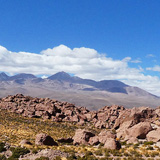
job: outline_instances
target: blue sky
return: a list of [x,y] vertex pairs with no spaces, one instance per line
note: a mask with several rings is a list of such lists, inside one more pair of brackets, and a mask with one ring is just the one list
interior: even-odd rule
[[[96,80],[107,79],[118,79],[128,84],[138,86],[160,96],[160,92],[156,89],[160,86],[160,69],[159,65],[160,51],[160,0],[79,0],[5,0],[0,0],[0,61],[0,71],[4,71],[10,74],[14,74],[22,72],[44,75],[54,74],[55,72],[63,70],[67,72],[71,72],[76,75],[85,78],[92,78]],[[53,62],[48,62],[51,58]],[[42,64],[37,64],[38,60]],[[49,60],[45,57],[48,57],[51,56]],[[121,74],[126,71],[125,75]],[[41,72],[37,72],[39,68]],[[54,53],[56,56],[52,57]],[[71,70],[68,66],[72,67]],[[101,74],[97,74],[101,71]],[[59,47],[55,49],[58,45]]]

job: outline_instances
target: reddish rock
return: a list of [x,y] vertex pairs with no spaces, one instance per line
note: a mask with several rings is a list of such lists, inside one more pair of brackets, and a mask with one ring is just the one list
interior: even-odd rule
[[76,124],[82,126],[86,123],[85,122],[83,119],[80,119],[80,121]]
[[35,144],[38,145],[44,145],[53,146],[53,145],[57,146],[58,145],[53,139],[53,138],[46,134],[42,133],[38,134],[37,133],[35,140]]
[[127,144],[137,144],[138,143],[138,139],[134,137],[130,137],[130,138],[127,142]]
[[116,137],[116,136],[112,131],[108,130],[103,130],[98,134],[99,142],[105,144],[105,142],[106,142],[108,138],[112,138],[115,139]]
[[108,138],[104,145],[104,148],[111,149],[117,149],[117,150],[121,148],[121,145],[118,140],[117,142],[116,140],[112,138]]
[[160,141],[160,128],[159,128],[156,130],[150,131],[146,136],[148,141],[151,141],[156,142]]
[[118,129],[121,125],[122,124],[127,121],[132,121],[131,127],[139,123],[139,122],[143,122],[148,120],[152,120],[150,119],[157,117],[156,113],[155,113],[154,109],[153,109],[146,107],[141,107],[137,108],[127,109],[122,112],[121,112],[119,116],[115,122],[114,127],[116,129]]
[[95,124],[95,127],[101,129],[110,127],[107,125],[109,124],[103,121],[98,120]]
[[43,111],[35,111],[35,116],[40,117],[43,115]]
[[117,138],[125,138],[126,134],[126,130],[130,128],[132,125],[132,120],[124,122],[123,122],[120,127],[121,128],[119,128],[116,130],[117,134]]
[[129,137],[134,137],[140,139],[145,139],[147,134],[152,130],[151,123],[149,122],[141,122],[137,124],[130,128],[126,130],[126,135]]
[[75,116],[71,117],[70,121],[75,122],[79,122],[79,117],[77,115],[73,115]]
[[22,115],[25,117],[30,117],[30,118],[34,117],[35,113],[36,112],[32,112],[25,110]]
[[24,112],[24,109],[21,108],[17,110],[16,113],[21,114]]
[[89,144],[92,145],[97,145],[101,142],[99,142],[99,137],[97,136],[93,136],[95,137],[91,137],[89,140]]
[[87,119],[87,121],[91,121],[92,117],[91,113],[87,113],[85,114],[84,114]]
[[63,113],[68,116],[72,116],[73,115],[73,111],[71,110],[67,110]]
[[91,132],[84,129],[77,129],[73,138],[73,144],[76,144],[74,145],[79,144],[83,144],[87,145],[89,141],[90,138],[95,136],[96,135]]

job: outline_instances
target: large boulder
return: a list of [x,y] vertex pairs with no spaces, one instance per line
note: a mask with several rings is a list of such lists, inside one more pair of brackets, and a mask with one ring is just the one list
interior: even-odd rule
[[135,137],[130,137],[130,138],[127,142],[127,144],[134,144],[138,143],[138,139]]
[[160,128],[159,128],[156,130],[150,131],[146,136],[148,141],[151,141],[156,142],[160,141]]
[[91,137],[89,140],[89,144],[92,145],[97,145],[101,142],[99,142],[99,137],[97,136],[93,136],[95,137]]
[[135,107],[131,109],[127,109],[121,112],[119,116],[116,120],[114,126],[115,129],[118,129],[123,123],[127,121],[131,121],[132,122],[130,127],[131,127],[141,122],[147,121],[151,120],[150,121],[156,117],[157,117],[157,113],[156,115],[155,110],[147,107],[141,107],[137,108]]
[[108,128],[108,124],[104,121],[99,120],[95,123],[95,127],[100,129],[104,128]]
[[73,137],[73,144],[77,145],[78,144],[83,144],[87,145],[89,141],[90,138],[95,136],[96,135],[91,132],[84,129],[77,129],[74,136]]
[[152,130],[152,127],[150,122],[141,122],[139,123],[128,129],[127,129],[125,133],[126,133],[126,137],[130,137],[128,138],[133,137],[140,139],[145,139],[147,134]]
[[116,120],[119,116],[122,111],[126,109],[122,106],[113,105],[111,106],[106,106],[101,109],[97,112],[97,119],[100,121],[107,122],[107,128],[112,128]]
[[98,134],[99,142],[104,144],[108,139],[108,138],[112,138],[115,139],[116,137],[116,136],[112,131],[108,130],[103,130]]
[[132,125],[132,121],[130,120],[131,121],[126,121],[121,124],[120,129],[119,127],[116,131],[117,135],[117,138],[125,138],[126,134],[126,130],[130,128]]
[[112,138],[108,138],[104,145],[104,148],[111,149],[120,149],[121,147],[121,145],[118,140],[117,142],[116,140]]
[[62,157],[63,157],[65,160],[67,156],[68,158],[69,154],[64,152],[63,152],[59,150],[48,149],[44,149],[39,151],[37,151],[39,152],[35,154],[31,153],[26,154],[19,158],[19,160],[29,160],[42,159],[46,159],[41,157],[48,157],[49,159],[50,160],[56,159],[57,156]]
[[58,144],[54,141],[52,137],[46,134],[42,133],[38,134],[37,133],[35,140],[35,144],[38,145],[44,145],[53,146],[53,145],[57,146]]

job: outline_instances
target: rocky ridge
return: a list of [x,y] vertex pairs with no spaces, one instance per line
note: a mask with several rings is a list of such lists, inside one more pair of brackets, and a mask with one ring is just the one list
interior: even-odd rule
[[[8,110],[26,117],[31,117],[38,118],[49,119],[56,122],[74,122],[80,125],[94,125],[94,127],[101,129],[105,128],[115,130],[116,134],[115,136],[111,136],[112,140],[117,138],[119,139],[121,138],[127,141],[136,141],[139,139],[144,139],[147,137],[148,140],[152,139],[155,141],[159,141],[160,138],[156,136],[159,132],[160,121],[160,108],[152,109],[148,107],[141,107],[137,108],[127,109],[122,106],[113,105],[111,106],[106,106],[101,109],[97,111],[90,111],[84,107],[77,107],[73,104],[66,102],[60,102],[56,100],[47,98],[33,98],[29,96],[25,96],[21,94],[17,94],[12,96],[10,95],[4,98],[0,99],[0,108]],[[86,134],[91,135],[86,141],[86,137],[79,140],[74,140],[73,143],[78,144],[78,143],[91,144],[97,144],[97,142],[101,142],[106,138],[104,138],[106,133],[102,134],[97,136],[92,134],[86,131],[79,131],[82,135]],[[149,135],[152,131],[155,135]],[[75,136],[76,138],[76,133]]]

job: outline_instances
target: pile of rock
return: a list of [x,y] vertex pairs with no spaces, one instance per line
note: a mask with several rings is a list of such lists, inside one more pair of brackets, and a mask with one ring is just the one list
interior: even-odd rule
[[41,157],[47,157],[50,159],[48,160],[53,160],[54,159],[58,156],[62,157],[66,157],[70,154],[61,151],[59,150],[46,149],[42,149],[44,150],[41,150],[37,153],[35,154],[31,153],[24,155],[19,158],[19,160],[24,160],[29,159],[30,160],[34,160]]
[[[28,117],[39,117],[45,119],[50,119],[57,122],[77,122],[77,124],[82,125],[86,123],[92,124],[97,128],[104,129],[102,128],[115,129],[117,134],[117,138],[120,138],[128,141],[128,143],[132,142],[136,142],[142,138],[147,138],[148,140],[159,141],[160,139],[159,135],[160,131],[159,127],[160,125],[160,108],[152,109],[148,107],[141,107],[137,108],[127,109],[122,106],[113,105],[111,106],[107,106],[97,111],[90,111],[83,107],[77,107],[73,104],[66,102],[60,102],[56,100],[47,98],[33,98],[29,96],[25,96],[21,94],[16,95],[12,96],[11,95],[5,98],[0,99],[0,108],[8,110],[22,115]],[[95,144],[99,143],[97,142],[103,143],[100,137],[102,136],[101,134],[96,136],[86,131],[80,131],[80,130],[76,132],[75,138],[77,135],[77,141],[74,140],[74,143]],[[82,139],[78,138],[78,134],[82,134]],[[110,137],[115,139],[115,137]]]
[[[63,121],[79,122],[83,122],[88,121],[87,117],[89,112],[85,107],[74,107],[76,106],[72,104],[67,102],[60,102],[56,100],[47,98],[34,98],[27,96],[25,96],[21,94],[18,94],[14,96],[9,96],[0,100],[0,108],[2,109],[6,109],[19,114],[26,117],[40,117],[44,119],[51,119],[58,122]],[[85,115],[86,113],[86,117]]]
[[97,135],[96,135],[90,131],[83,129],[77,129],[73,138],[73,144],[76,145],[82,144],[87,145],[98,145],[100,143],[104,144],[104,148],[113,149],[120,149],[121,147],[120,143],[116,139],[116,135],[111,131],[103,130]]

